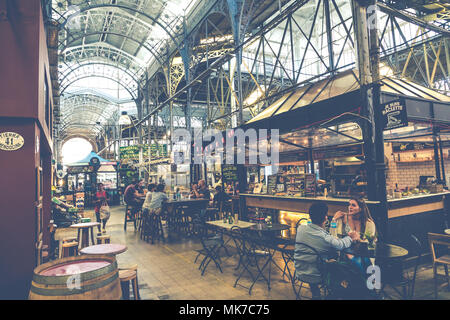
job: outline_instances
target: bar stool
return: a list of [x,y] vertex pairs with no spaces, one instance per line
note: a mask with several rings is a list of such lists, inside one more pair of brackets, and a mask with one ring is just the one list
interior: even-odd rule
[[97,244],[109,244],[110,242],[110,237],[111,239],[110,235],[100,235],[102,236],[97,236]]
[[129,222],[133,222],[135,230],[137,229],[137,225],[136,216],[137,214],[133,216],[132,217],[131,209],[132,207],[127,204],[126,205],[125,209],[124,230],[126,231],[128,221]]
[[133,292],[134,300],[140,300],[140,297],[137,276],[137,265],[135,265],[128,268],[124,269],[119,268],[119,277],[121,285],[123,299],[128,300],[130,300],[130,283],[131,281]]
[[62,244],[62,257],[65,258],[63,257],[77,256],[78,254],[78,242],[74,241],[76,242],[67,242]]

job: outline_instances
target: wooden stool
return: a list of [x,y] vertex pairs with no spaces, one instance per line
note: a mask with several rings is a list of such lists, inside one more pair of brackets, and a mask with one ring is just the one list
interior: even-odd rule
[[78,242],[67,242],[62,244],[62,255],[63,259],[64,257],[77,256],[78,254]]
[[69,238],[65,238],[61,241],[64,243],[71,242],[77,242],[78,238],[77,240],[77,237],[70,237]]
[[110,236],[108,235],[100,235],[102,236],[97,236],[97,244],[109,244],[110,242]]
[[129,285],[131,280],[132,285],[134,300],[140,300],[140,299],[137,276],[137,265],[135,265],[129,268],[125,269],[123,269],[119,268],[119,275],[121,286],[123,299],[126,300],[130,300],[130,289]]

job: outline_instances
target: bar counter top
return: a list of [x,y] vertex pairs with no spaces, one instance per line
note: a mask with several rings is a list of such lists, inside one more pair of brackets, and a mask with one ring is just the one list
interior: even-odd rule
[[397,199],[387,199],[388,203],[391,203],[404,201],[408,201],[419,199],[423,199],[445,195],[450,194],[449,190],[445,192],[435,193],[424,194],[416,195],[408,197],[404,197]]
[[[263,194],[248,194],[242,193],[244,194],[240,194],[241,196],[252,197],[258,197],[270,199],[281,199],[285,200],[304,201],[311,202],[318,201],[322,201],[340,203],[344,203],[348,204],[349,198],[339,198],[319,196],[315,197],[306,197],[284,196],[271,195]],[[372,201],[366,200],[364,201],[368,204],[378,204],[381,202],[377,201]]]

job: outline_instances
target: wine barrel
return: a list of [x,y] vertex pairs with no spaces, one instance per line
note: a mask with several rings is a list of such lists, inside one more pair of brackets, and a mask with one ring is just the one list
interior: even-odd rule
[[118,300],[122,298],[118,269],[116,260],[114,256],[96,255],[82,255],[55,260],[41,265],[34,269],[33,277],[29,297],[30,300]]

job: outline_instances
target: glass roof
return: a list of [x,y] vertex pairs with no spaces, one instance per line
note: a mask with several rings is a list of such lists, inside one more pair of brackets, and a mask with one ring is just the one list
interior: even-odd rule
[[[143,78],[148,67],[155,63],[163,65],[163,48],[169,39],[176,43],[176,36],[186,12],[199,1],[172,0],[168,1],[156,0],[52,0],[52,18],[58,22],[60,27],[58,51],[59,51],[58,75],[60,83],[60,117],[59,134],[65,136],[74,131],[94,136],[99,129],[97,125],[91,126],[98,122],[102,123],[112,116],[109,106],[120,106],[124,102],[136,99],[138,95],[139,81]],[[89,100],[87,104],[79,103],[80,99]],[[130,106],[126,103],[126,109],[130,111]],[[135,108],[131,113],[137,113]],[[73,103],[76,98],[77,103]]]

